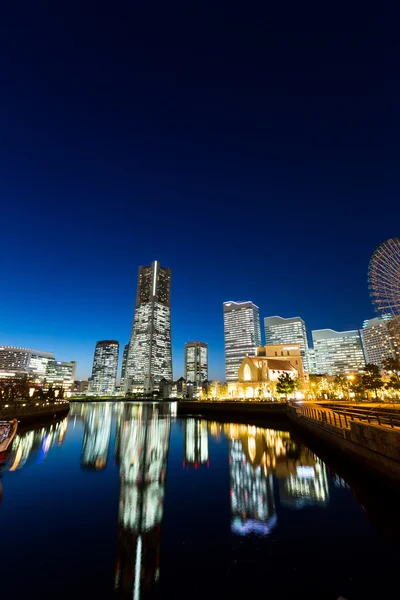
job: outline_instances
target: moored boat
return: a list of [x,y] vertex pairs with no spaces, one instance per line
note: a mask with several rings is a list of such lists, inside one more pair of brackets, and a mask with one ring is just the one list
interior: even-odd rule
[[10,421],[0,421],[0,452],[5,452],[9,446],[13,439],[17,431],[18,423],[17,419],[14,419]]

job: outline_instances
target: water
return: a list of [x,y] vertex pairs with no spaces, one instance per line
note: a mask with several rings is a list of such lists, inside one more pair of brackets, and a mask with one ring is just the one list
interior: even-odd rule
[[341,595],[349,600],[397,598],[398,540],[397,500],[380,486],[365,484],[353,470],[327,464],[294,435],[282,430],[212,422],[196,419],[176,419],[167,404],[73,404],[68,418],[50,426],[20,430],[2,464],[2,502],[0,508],[1,544],[0,578],[3,597],[66,598],[241,598],[253,595],[268,598],[300,598],[335,600]]

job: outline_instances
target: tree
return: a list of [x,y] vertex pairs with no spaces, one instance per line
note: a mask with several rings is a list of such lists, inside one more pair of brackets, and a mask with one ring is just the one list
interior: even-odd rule
[[276,386],[276,390],[278,394],[283,395],[287,398],[287,396],[293,392],[295,388],[295,382],[292,378],[288,373],[283,373],[278,377]]
[[344,396],[349,393],[349,380],[343,375],[340,374],[335,377],[334,381],[334,385],[335,391],[340,393]]
[[367,363],[364,368],[364,373],[361,377],[361,382],[364,388],[367,392],[370,390],[375,392],[375,399],[377,396],[378,389],[383,388],[384,384],[381,378],[380,368],[376,365],[371,363]]
[[400,358],[396,357],[396,358],[389,357],[383,361],[383,366],[390,376],[390,381],[392,389],[400,389]]

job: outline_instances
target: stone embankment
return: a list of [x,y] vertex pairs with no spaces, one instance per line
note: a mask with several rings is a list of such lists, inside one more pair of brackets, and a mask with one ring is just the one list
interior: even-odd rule
[[15,418],[21,423],[27,423],[37,421],[43,421],[61,418],[62,417],[68,414],[70,406],[68,400],[59,400],[61,401],[49,402],[11,402],[8,404],[0,404],[0,421],[7,421]]

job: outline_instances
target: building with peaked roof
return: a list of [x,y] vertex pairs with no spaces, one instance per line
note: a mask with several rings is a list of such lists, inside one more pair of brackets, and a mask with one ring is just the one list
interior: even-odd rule
[[300,346],[291,346],[290,349],[283,350],[284,346],[278,345],[273,346],[261,346],[257,348],[255,356],[246,356],[239,367],[238,378],[237,382],[228,383],[228,393],[230,397],[239,399],[250,398],[268,399],[274,395],[276,382],[280,375],[287,373],[294,379],[307,380],[308,376],[303,370],[301,351]]

